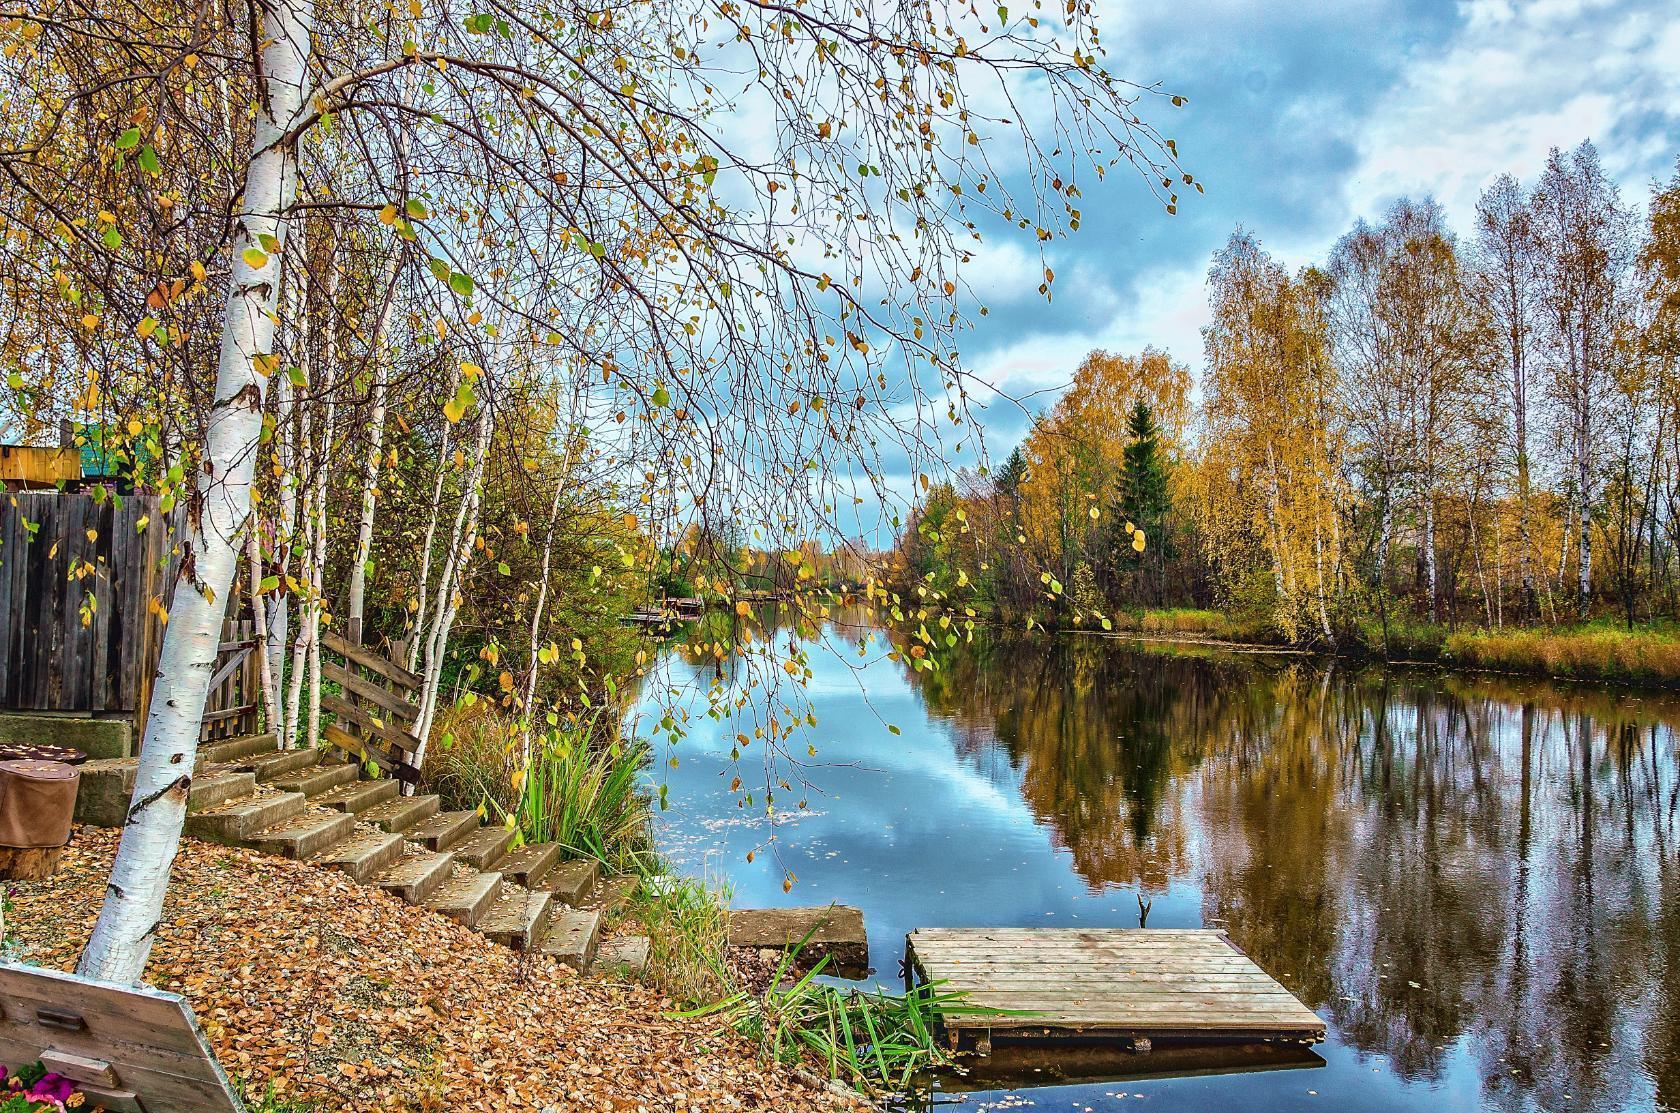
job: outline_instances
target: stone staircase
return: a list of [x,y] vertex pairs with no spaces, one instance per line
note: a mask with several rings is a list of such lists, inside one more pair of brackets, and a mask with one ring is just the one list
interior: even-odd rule
[[[267,733],[201,744],[190,793],[187,835],[318,863],[460,922],[511,948],[547,954],[578,970],[638,971],[646,964],[647,940],[636,937],[614,939],[598,950],[603,915],[628,901],[634,878],[602,878],[595,860],[561,860],[561,848],[554,842],[513,847],[514,833],[499,825],[485,826],[474,811],[443,811],[437,795],[401,796],[397,780],[361,778],[359,769],[326,749],[279,750],[276,736]],[[123,822],[138,766],[137,758],[93,760],[83,764],[76,813],[77,822],[116,827]]]

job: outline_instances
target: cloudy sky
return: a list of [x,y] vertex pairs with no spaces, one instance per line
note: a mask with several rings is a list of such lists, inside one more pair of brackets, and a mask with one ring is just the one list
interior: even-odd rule
[[[1467,232],[1477,193],[1505,170],[1530,183],[1551,148],[1592,140],[1629,201],[1642,205],[1653,179],[1670,177],[1680,150],[1680,4],[1673,0],[1466,0],[1347,0],[1335,3],[1286,0],[1109,0],[1103,24],[1111,71],[1188,97],[1184,109],[1155,109],[1164,134],[1177,140],[1184,167],[1204,183],[1207,194],[1183,200],[1177,217],[1165,216],[1140,183],[1117,175],[1085,193],[1085,226],[1051,252],[1058,294],[1048,308],[1036,294],[1037,262],[1020,242],[993,244],[979,291],[992,309],[963,344],[967,364],[1034,408],[1047,408],[1086,352],[1097,346],[1130,352],[1152,343],[1198,367],[1208,258],[1240,222],[1292,267],[1319,260],[1357,217],[1375,218],[1398,195],[1434,194],[1457,227]],[[990,454],[997,460],[1020,438],[1025,419],[1015,407],[997,406],[988,417]]]

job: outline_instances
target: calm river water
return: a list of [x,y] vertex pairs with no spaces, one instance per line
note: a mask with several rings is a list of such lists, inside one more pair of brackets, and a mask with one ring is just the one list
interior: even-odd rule
[[695,691],[718,675],[681,647],[668,652],[642,699],[643,729],[650,733],[660,702],[690,711],[687,732],[655,774],[668,793],[660,841],[683,869],[729,883],[738,908],[844,902],[864,909],[878,981],[897,986],[905,933],[919,926],[1137,926],[1141,895],[1151,927],[1216,926],[1327,1021],[1329,1037],[1300,1068],[1146,1079],[1147,1057],[1093,1064],[1047,1063],[1025,1083],[960,1095],[964,1108],[1227,1110],[1651,1109],[1680,1107],[1680,776],[1674,748],[1680,701],[1663,696],[1418,671],[1387,671],[1283,656],[1165,649],[1088,636],[994,635],[948,652],[937,671],[909,672],[868,627],[778,632],[809,649],[816,725],[796,745],[810,806],[769,827],[761,807],[740,807],[730,781],[765,782],[762,742],[731,758],[736,736],[780,711],[744,673],[723,679],[749,695],[736,721],[710,718]]

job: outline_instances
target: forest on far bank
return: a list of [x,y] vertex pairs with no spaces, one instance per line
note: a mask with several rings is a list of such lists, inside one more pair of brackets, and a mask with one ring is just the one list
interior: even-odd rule
[[1589,141],[1570,151],[1554,150],[1536,182],[1500,175],[1479,197],[1473,228],[1454,229],[1434,199],[1399,199],[1376,224],[1356,222],[1323,260],[1293,271],[1240,227],[1212,258],[1207,285],[1210,313],[1199,376],[1167,352],[1090,353],[1067,392],[1000,465],[932,488],[918,506],[893,552],[893,580],[915,598],[1013,618],[1105,628],[1137,609],[1218,608],[1226,628],[1303,644],[1369,643],[1401,626],[1506,628],[1612,619],[1628,626],[1668,623],[1680,608],[1680,163],[1668,183],[1655,183],[1644,211],[1626,201]]

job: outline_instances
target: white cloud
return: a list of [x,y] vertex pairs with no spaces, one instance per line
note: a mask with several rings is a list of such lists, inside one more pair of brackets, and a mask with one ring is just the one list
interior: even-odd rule
[[1378,216],[1382,205],[1400,194],[1434,193],[1459,229],[1469,229],[1478,193],[1498,174],[1511,171],[1526,183],[1536,178],[1551,147],[1569,148],[1590,137],[1598,144],[1607,169],[1637,198],[1649,176],[1662,172],[1675,152],[1675,135],[1649,134],[1643,142],[1620,142],[1616,137],[1638,133],[1638,119],[1672,111],[1680,99],[1680,15],[1654,7],[1642,10],[1608,0],[1551,0],[1518,6],[1504,0],[1472,0],[1462,5],[1463,28],[1443,53],[1415,59],[1359,130],[1360,161],[1346,180],[1350,214]]

